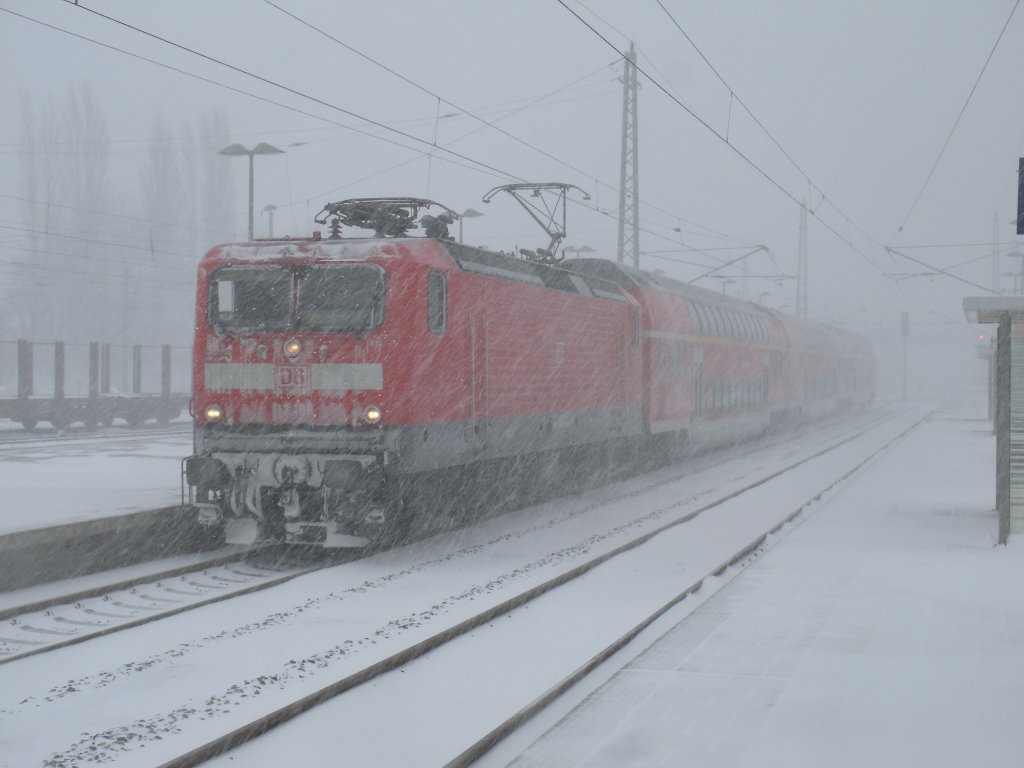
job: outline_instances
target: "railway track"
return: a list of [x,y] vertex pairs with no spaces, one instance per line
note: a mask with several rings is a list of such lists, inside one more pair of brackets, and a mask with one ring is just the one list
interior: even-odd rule
[[[267,589],[320,569],[337,565],[340,560],[351,558],[349,553],[313,553],[289,554],[273,546],[262,545],[214,558],[198,566],[180,567],[16,606],[0,609],[0,665],[147,624],[214,603]],[[312,561],[303,562],[303,555],[313,555]]]
[[[358,696],[378,685],[387,673],[402,669],[430,653],[460,640],[464,641],[469,633],[537,603],[540,599],[580,583],[583,577],[619,561],[671,532],[685,531],[689,524],[709,518],[708,513],[742,499],[778,480],[782,481],[826,455],[848,446],[859,447],[859,440],[880,427],[877,421],[828,444],[825,448],[796,457],[793,461],[694,506],[675,501],[649,515],[669,516],[643,532],[605,549],[595,546],[593,539],[571,548],[574,558],[561,551],[548,554],[547,561],[562,561],[565,566],[556,574],[452,622],[447,626],[374,661],[226,731],[221,735],[161,763],[163,768],[194,766],[254,739],[265,732],[348,692],[357,710],[360,706]],[[523,706],[458,753],[447,765],[460,766],[469,764],[629,642],[665,612],[702,588],[707,578],[719,575],[759,554],[772,536],[798,517],[807,506],[844,481],[928,417],[924,414],[892,435],[864,451],[838,475],[819,478],[821,482],[805,492],[802,502],[776,516],[772,523],[746,539],[722,559],[685,585],[581,664],[577,664],[554,685],[548,686],[541,696],[531,696]],[[53,765],[79,754],[74,749],[56,756]],[[408,619],[396,618],[387,624],[392,627]],[[518,566],[516,573],[527,572],[529,567]],[[480,596],[484,589],[466,590]],[[391,721],[389,731],[401,726]]]
[[73,429],[63,430],[38,428],[30,432],[19,430],[0,430],[0,452],[9,447],[13,449],[29,447],[34,448],[44,448],[56,446],[89,446],[167,437],[190,436],[193,426],[188,422],[161,427],[125,428],[112,427],[97,430]]
[[[0,665],[147,624],[214,603],[266,589],[358,556],[359,552],[320,553],[320,562],[313,564],[289,563],[284,555],[266,554],[276,552],[276,548],[263,546],[213,558],[201,564],[173,568],[9,607],[0,607]],[[680,473],[674,473],[647,489],[676,482],[691,469]],[[876,424],[877,419],[855,433],[859,434]],[[786,438],[775,438],[775,444],[784,443]],[[252,561],[262,553],[262,563]]]

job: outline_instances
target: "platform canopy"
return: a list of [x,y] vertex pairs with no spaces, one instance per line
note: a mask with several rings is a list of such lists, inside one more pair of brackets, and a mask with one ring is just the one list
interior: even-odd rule
[[963,309],[969,322],[983,324],[998,323],[1001,315],[1009,312],[1011,322],[1017,323],[1024,322],[1024,296],[983,296],[981,297],[964,297],[963,302]]

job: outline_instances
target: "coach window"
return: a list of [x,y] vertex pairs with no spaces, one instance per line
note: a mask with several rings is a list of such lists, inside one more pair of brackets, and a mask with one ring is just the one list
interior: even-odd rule
[[710,330],[710,320],[708,316],[706,307],[702,305],[697,305],[698,319],[698,327],[701,332],[707,334]]
[[735,339],[739,337],[738,319],[736,313],[731,310],[722,310],[726,316],[728,334]]
[[696,320],[696,326],[698,331],[702,332],[706,332],[707,328],[707,322],[704,313],[704,307],[698,304],[693,304],[692,307],[693,308]]
[[725,327],[724,320],[718,308],[709,306],[708,311],[711,318],[711,329],[714,335],[719,336],[723,336],[725,333]]
[[431,333],[442,334],[446,330],[447,322],[447,278],[443,272],[431,271],[428,277],[428,327]]

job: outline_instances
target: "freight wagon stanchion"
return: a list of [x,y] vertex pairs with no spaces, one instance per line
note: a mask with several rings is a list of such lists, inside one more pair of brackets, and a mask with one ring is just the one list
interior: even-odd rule
[[171,347],[168,343],[161,346],[161,385],[160,394],[162,399],[169,400],[171,391]]
[[18,400],[27,400],[31,397],[33,390],[33,350],[32,343],[25,339],[18,339],[18,363],[17,396]]
[[962,305],[969,322],[998,325],[997,333],[994,386],[995,392],[994,430],[996,435],[996,504],[999,520],[998,541],[1005,544],[1010,534],[1024,533],[1024,296],[965,297]]
[[54,342],[54,397],[55,405],[61,405],[65,397],[65,343],[59,340]]
[[103,395],[109,395],[111,390],[111,343],[103,343],[101,349],[100,372],[101,370],[100,393]]
[[142,345],[134,345],[132,348],[132,394],[140,394],[142,391]]
[[89,343],[89,380],[88,403],[83,422],[87,429],[94,429],[100,424],[100,382],[101,378],[100,369],[100,344],[94,341]]

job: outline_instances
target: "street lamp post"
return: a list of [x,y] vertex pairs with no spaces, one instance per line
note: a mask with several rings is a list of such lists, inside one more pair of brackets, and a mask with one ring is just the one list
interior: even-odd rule
[[273,239],[273,222],[274,212],[277,208],[277,205],[269,204],[264,207],[263,211],[268,214],[269,221],[268,230],[268,234],[269,238]]
[[459,244],[463,243],[463,218],[472,218],[484,216],[483,213],[471,208],[468,208],[459,215]]
[[234,144],[219,150],[218,154],[233,156],[247,155],[249,159],[249,185],[248,208],[248,240],[253,241],[253,200],[254,184],[253,175],[255,155],[263,155],[284,153],[284,150],[262,142],[250,150],[240,144]]

